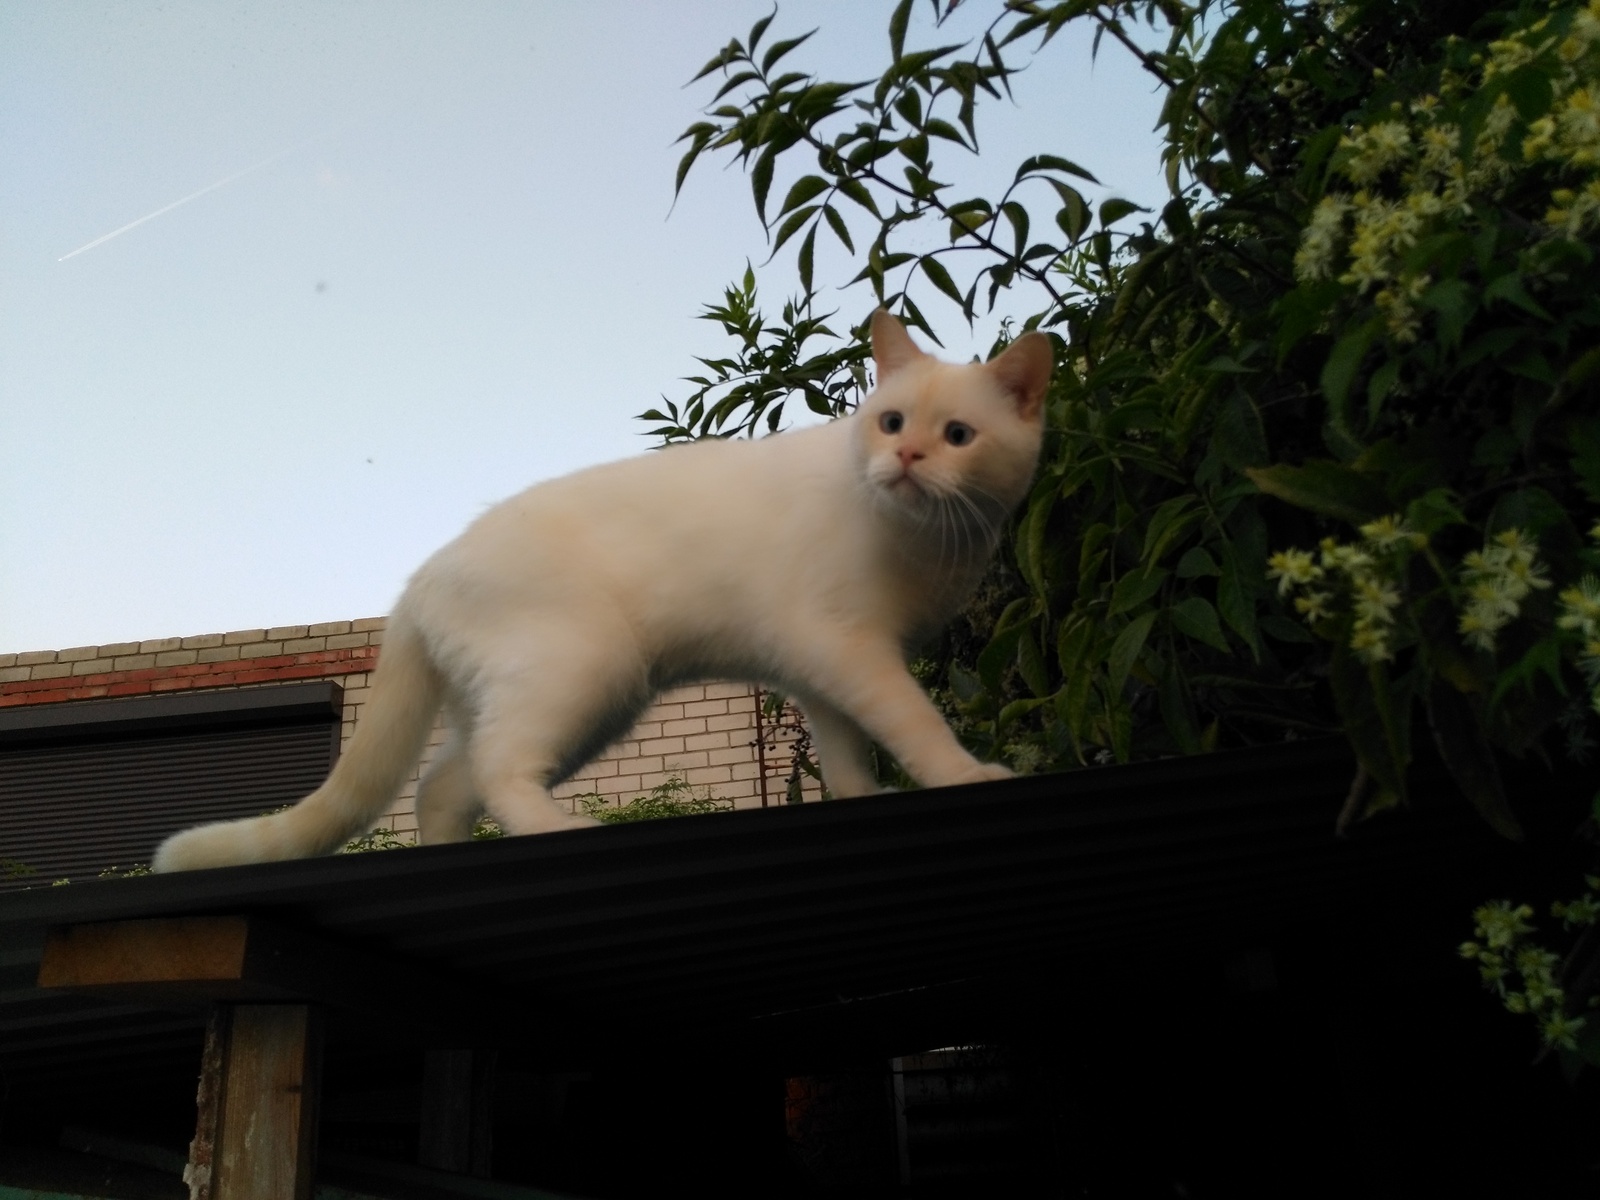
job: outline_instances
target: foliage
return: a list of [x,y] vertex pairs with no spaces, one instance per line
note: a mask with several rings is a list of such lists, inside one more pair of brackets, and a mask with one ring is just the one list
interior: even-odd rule
[[400,833],[390,828],[379,826],[348,841],[337,853],[342,854],[351,854],[411,848],[416,844],[410,835]]
[[[794,246],[803,292],[772,322],[759,313],[752,271],[704,314],[735,338],[732,356],[707,359],[689,402],[644,414],[667,439],[776,429],[787,398],[832,415],[849,410],[865,385],[860,325],[838,338],[816,310],[816,238],[833,238],[856,262],[862,310],[880,302],[937,341],[929,312],[1015,312],[1020,325],[1065,333],[1048,417],[1055,436],[994,583],[1006,598],[976,654],[933,654],[975,749],[1057,769],[1344,728],[1373,787],[1369,809],[1404,799],[1413,710],[1419,710],[1467,794],[1499,830],[1517,834],[1492,750],[1538,750],[1561,723],[1585,740],[1572,711],[1586,643],[1561,623],[1592,559],[1572,515],[1600,504],[1600,426],[1592,377],[1600,303],[1584,277],[1600,219],[1600,127],[1587,116],[1600,90],[1600,19],[1589,9],[1375,0],[1345,5],[1267,1],[1007,3],[971,44],[908,48],[909,0],[890,16],[890,63],[878,80],[843,84],[787,67],[805,38],[767,39],[770,16],[708,61],[700,77],[721,77],[711,110],[687,130],[679,184],[702,156],[723,152],[744,163],[774,251]],[[1027,157],[999,195],[962,197],[940,181],[938,154],[976,152],[979,101],[996,99],[1071,21],[1130,52],[1166,90],[1160,126],[1170,198],[1157,218],[1113,197],[1094,210],[1079,189],[1090,172],[1056,153]],[[1334,559],[1383,540],[1382,571],[1350,574],[1309,613],[1284,584],[1285,548],[1331,537]],[[1506,535],[1536,573],[1525,594],[1482,625]],[[1364,618],[1353,597],[1373,587]]]
[[[414,834],[379,826],[347,842],[337,853],[347,854],[411,848],[417,845]],[[475,821],[471,834],[471,840],[488,840],[504,837],[503,830],[488,815],[482,815]]]
[[614,805],[597,793],[581,794],[575,799],[585,815],[609,824],[728,811],[733,809],[733,801],[714,796],[708,787],[696,789],[678,774],[674,774],[645,793],[620,805]]
[[[849,412],[866,388],[865,318],[881,303],[937,343],[940,322],[998,311],[1006,330],[1040,328],[1056,335],[1058,362],[1042,469],[978,598],[939,645],[923,649],[918,672],[975,752],[1046,771],[1342,730],[1360,762],[1342,824],[1404,801],[1417,738],[1431,739],[1468,800],[1502,835],[1522,835],[1500,775],[1503,756],[1587,756],[1600,694],[1600,550],[1583,533],[1600,513],[1600,294],[1591,283],[1600,230],[1600,0],[1585,5],[1512,0],[1003,0],[977,38],[921,48],[908,44],[914,0],[899,0],[888,19],[888,61],[878,79],[844,83],[793,68],[807,37],[768,38],[775,13],[726,45],[699,73],[718,87],[706,113],[685,132],[678,187],[702,158],[726,156],[744,165],[773,253],[793,251],[802,290],[773,321],[760,312],[752,270],[703,314],[732,338],[731,354],[704,358],[689,399],[642,414],[666,440],[777,430],[792,399],[825,416]],[[980,108],[1007,95],[1019,70],[1050,70],[1051,41],[1071,25],[1092,28],[1095,47],[1131,54],[1164,92],[1159,127],[1168,197],[1158,214],[1114,197],[1092,206],[1081,190],[1093,175],[1053,147],[1018,162],[1005,187],[970,197],[941,182],[948,156],[977,153]],[[818,313],[817,238],[834,240],[854,271],[829,314]],[[1595,993],[1593,938],[1574,949],[1578,999]],[[928,0],[941,33],[957,0]]]

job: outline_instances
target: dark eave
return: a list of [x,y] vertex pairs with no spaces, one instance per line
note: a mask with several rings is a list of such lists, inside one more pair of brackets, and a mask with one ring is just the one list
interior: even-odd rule
[[[194,1017],[42,991],[33,984],[49,926],[184,915],[248,913],[526,1002],[574,1041],[679,1036],[767,1045],[833,1037],[878,1005],[905,1028],[936,1032],[949,1014],[1034,979],[1072,979],[1113,960],[1150,962],[1259,943],[1281,929],[1394,895],[1481,859],[1495,844],[1461,803],[1423,795],[1413,810],[1339,840],[1332,829],[1354,768],[1342,740],[1326,740],[988,784],[465,844],[72,885],[0,896],[0,1068],[18,1078],[79,1063],[101,1070],[193,1042]],[[549,1023],[531,1020],[528,1039],[548,1038]]]

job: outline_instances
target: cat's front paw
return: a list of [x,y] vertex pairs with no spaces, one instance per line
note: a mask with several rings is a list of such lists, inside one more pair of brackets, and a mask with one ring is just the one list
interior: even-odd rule
[[951,782],[962,784],[1008,780],[1016,777],[1013,771],[999,763],[976,763],[957,779]]

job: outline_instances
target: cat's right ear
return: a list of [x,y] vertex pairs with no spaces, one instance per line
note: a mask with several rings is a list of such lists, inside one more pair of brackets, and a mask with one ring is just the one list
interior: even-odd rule
[[910,363],[924,357],[923,353],[914,344],[900,321],[882,307],[874,312],[871,320],[870,333],[877,378],[881,382]]

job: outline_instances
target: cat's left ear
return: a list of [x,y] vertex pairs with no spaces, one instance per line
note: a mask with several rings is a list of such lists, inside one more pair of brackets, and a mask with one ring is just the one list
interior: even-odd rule
[[873,314],[870,327],[870,335],[877,376],[880,382],[910,363],[925,357],[915,345],[901,322],[886,310],[880,307]]
[[1001,355],[987,363],[986,367],[1016,399],[1020,416],[1028,421],[1040,420],[1044,400],[1053,371],[1053,348],[1047,335],[1036,330],[1024,334],[1011,343]]

